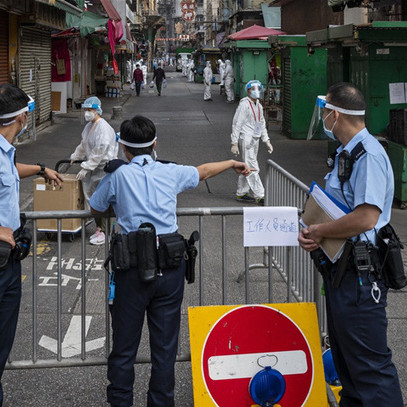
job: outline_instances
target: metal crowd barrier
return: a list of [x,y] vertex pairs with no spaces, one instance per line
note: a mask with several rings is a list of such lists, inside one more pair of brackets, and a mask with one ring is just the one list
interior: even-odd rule
[[[272,259],[273,265],[287,283],[287,296],[288,302],[292,302],[293,297],[297,301],[303,301],[307,302],[311,301],[316,303],[321,336],[324,337],[327,329],[325,303],[321,294],[322,278],[315,268],[309,254],[299,247],[274,247],[272,250]],[[296,178],[272,160],[268,160],[267,164],[265,196],[265,203],[269,206],[292,206],[300,209],[304,206],[309,187]],[[266,262],[263,266],[267,267]]]
[[[105,272],[105,326],[106,338],[103,356],[88,356],[86,350],[86,241],[85,228],[87,218],[93,217],[89,211],[46,211],[42,212],[26,212],[26,218],[32,220],[33,227],[32,288],[32,356],[30,360],[13,360],[11,355],[6,368],[10,369],[77,366],[106,364],[107,358],[110,351],[110,319],[108,301],[108,274]],[[268,270],[268,292],[260,302],[274,303],[274,280],[276,276],[275,269],[287,285],[286,302],[301,301],[316,301],[321,330],[323,334],[325,330],[325,313],[319,292],[320,281],[308,254],[298,247],[274,247],[264,248],[261,263],[250,264],[250,248],[243,248],[244,270],[236,281],[244,281],[244,302],[250,305],[252,296],[250,276],[256,275],[256,269],[262,268]],[[56,320],[57,340],[56,359],[39,359],[38,354],[38,272],[37,257],[38,240],[37,219],[57,219],[57,280],[56,295],[57,299]],[[80,357],[63,358],[62,352],[62,219],[81,218],[81,294],[81,352]],[[243,207],[183,208],[177,210],[177,216],[188,220],[192,217],[197,218],[200,235],[197,280],[193,286],[197,286],[198,296],[196,302],[188,305],[209,305],[206,299],[205,278],[211,270],[207,269],[206,264],[213,259],[205,255],[205,245],[213,240],[213,232],[207,235],[204,223],[204,218],[220,217],[220,229],[221,253],[220,257],[221,265],[221,298],[217,303],[230,304],[227,287],[229,278],[228,271],[231,251],[228,247],[227,226],[231,225],[242,232],[242,227],[235,221],[237,216],[243,217]],[[291,206],[302,207],[308,188],[276,164],[269,159],[266,186],[266,204],[273,206]],[[105,255],[107,258],[110,222],[106,217],[106,234]],[[190,361],[190,353],[178,354],[177,361]],[[137,357],[137,363],[151,362],[149,357]],[[229,223],[229,218],[235,219]]]

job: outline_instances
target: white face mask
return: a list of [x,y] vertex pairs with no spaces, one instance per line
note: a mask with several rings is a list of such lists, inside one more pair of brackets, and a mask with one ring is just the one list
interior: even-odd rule
[[86,121],[93,121],[95,118],[95,113],[90,111],[85,111],[84,117]]
[[335,140],[336,140],[335,136],[334,135],[333,130],[337,122],[337,119],[334,124],[330,130],[326,128],[325,121],[333,112],[332,110],[323,120],[323,128],[325,133],[330,139]]
[[260,97],[260,91],[256,89],[255,89],[251,91],[250,94],[251,98],[255,99],[259,99]]

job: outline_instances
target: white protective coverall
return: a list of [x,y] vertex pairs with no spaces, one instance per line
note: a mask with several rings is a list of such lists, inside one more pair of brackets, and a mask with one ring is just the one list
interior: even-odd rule
[[132,77],[134,69],[132,69],[132,61],[130,60],[129,59],[126,63],[126,79],[127,83],[131,83],[132,81]]
[[89,172],[86,175],[82,180],[82,184],[85,201],[85,208],[89,210],[89,200],[103,176],[104,177],[105,173],[103,169],[106,163],[111,160],[116,159],[118,155],[118,142],[116,142],[116,135],[114,129],[101,117],[96,123],[91,122],[87,123],[82,132],[82,138],[81,142],[76,148],[74,152],[71,156],[71,160],[86,160],[81,163],[81,167]]
[[187,75],[187,69],[189,62],[189,60],[184,58],[183,57],[181,61],[182,65],[182,72],[183,76],[187,77],[188,73]]
[[250,196],[250,189],[254,198],[259,199],[264,197],[264,188],[259,175],[260,170],[257,159],[260,138],[263,142],[267,142],[269,138],[263,113],[263,108],[258,99],[255,104],[248,96],[241,100],[233,118],[231,139],[231,143],[235,144],[239,143],[240,150],[243,160],[249,167],[258,170],[245,177],[239,174],[236,196],[242,196],[248,193]]
[[212,100],[211,95],[211,85],[213,74],[210,61],[207,61],[203,72],[204,88],[204,100]]
[[188,70],[188,82],[194,82],[194,71],[193,71],[195,67],[194,61],[191,59],[189,63]]
[[228,102],[232,102],[235,100],[234,89],[234,73],[232,65],[230,60],[226,60],[225,63],[225,67],[224,80],[225,90]]
[[143,64],[141,67],[141,68],[143,75],[144,81],[144,85],[147,85],[147,74],[148,72],[147,65]]
[[220,58],[218,61],[219,68],[220,82],[220,87],[224,86],[225,72],[226,65],[225,64]]

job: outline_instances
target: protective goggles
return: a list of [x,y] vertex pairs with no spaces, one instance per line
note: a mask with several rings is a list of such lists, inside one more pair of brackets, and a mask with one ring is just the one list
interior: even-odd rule
[[322,139],[320,138],[327,138],[323,130],[322,122],[323,122],[322,116],[325,108],[345,114],[355,116],[365,116],[365,110],[352,110],[338,107],[331,104],[326,101],[326,96],[317,96],[316,104],[315,105],[313,114],[308,132],[307,140],[314,138]]
[[126,146],[133,148],[144,148],[149,147],[154,144],[154,143],[157,139],[157,136],[154,137],[154,139],[148,142],[144,143],[132,143],[124,140],[120,138],[120,132],[119,132],[117,133],[116,134],[116,141]]
[[[27,95],[29,99],[29,100],[26,107],[22,108],[17,111],[9,113],[1,114],[0,115],[0,119],[3,119],[15,117],[20,114],[26,112],[32,112],[35,108],[35,102],[33,98],[31,96]],[[4,123],[3,125],[8,125],[15,121],[14,120],[8,123]]]

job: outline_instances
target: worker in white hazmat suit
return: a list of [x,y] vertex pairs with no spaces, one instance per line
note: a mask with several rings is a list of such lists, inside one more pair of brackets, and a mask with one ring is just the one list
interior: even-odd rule
[[141,68],[143,75],[144,81],[143,85],[146,86],[147,84],[147,79],[148,69],[147,65],[143,63],[141,67]]
[[[87,123],[82,132],[82,140],[70,157],[71,164],[75,161],[84,160],[81,164],[82,169],[77,175],[77,179],[82,181],[82,185],[85,201],[85,208],[90,210],[89,200],[100,181],[105,176],[104,169],[105,164],[111,160],[116,159],[118,154],[118,146],[114,129],[101,117],[102,112],[101,105],[101,101],[96,97],[91,97],[86,99],[82,106],[84,110],[84,117]],[[105,243],[104,226],[104,218],[96,218],[97,229],[95,234],[90,237],[90,243],[98,245]]]
[[246,202],[254,202],[260,205],[264,205],[264,188],[259,175],[259,167],[257,157],[260,138],[266,145],[267,149],[270,154],[274,151],[270,142],[263,113],[263,108],[259,100],[264,92],[261,82],[253,80],[246,84],[246,91],[248,96],[241,100],[233,118],[231,141],[231,152],[235,155],[239,155],[239,145],[243,160],[249,167],[258,170],[253,172],[247,177],[239,177],[237,187],[236,200]]
[[181,61],[182,68],[182,72],[183,76],[187,77],[188,75],[187,71],[189,63],[189,59],[185,58],[182,58]]
[[235,83],[234,73],[231,61],[229,60],[225,60],[224,85],[228,103],[233,103],[235,99],[234,90],[234,81]]
[[220,93],[221,95],[224,88],[224,82],[225,70],[226,66],[222,59],[219,59],[218,62],[218,66],[220,78],[220,84],[219,82],[220,89]]
[[189,63],[188,70],[188,82],[194,82],[194,72],[195,66],[194,61],[192,58]]
[[203,72],[204,90],[204,101],[208,101],[212,100],[211,95],[211,86],[213,74],[211,67],[211,62],[207,61]]

